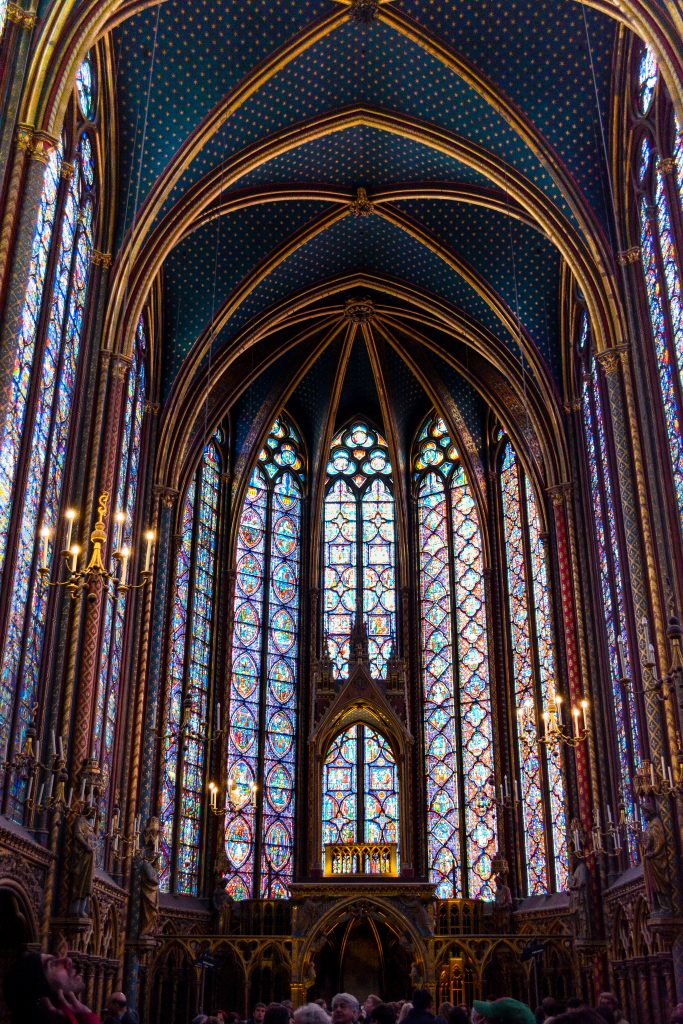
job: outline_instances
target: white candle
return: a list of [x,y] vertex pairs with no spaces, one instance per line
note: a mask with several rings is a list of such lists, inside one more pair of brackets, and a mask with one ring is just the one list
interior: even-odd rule
[[81,781],[81,786],[79,795],[79,799],[82,801],[85,799],[86,783],[85,777]]
[[70,550],[71,544],[73,525],[76,515],[76,511],[73,509],[67,509],[66,513],[67,527],[65,550]]
[[126,513],[120,510],[115,515],[114,520],[115,526],[114,524],[113,551],[118,551],[121,532],[121,530],[126,518]]
[[221,725],[221,705],[219,701],[216,706],[216,731],[220,733]]
[[54,773],[51,771],[48,777],[47,787],[47,791],[46,796],[49,801],[52,796],[54,780]]
[[60,759],[64,759],[63,737],[60,735],[58,739],[58,747]]
[[[40,762],[40,742],[37,738],[35,741],[35,758],[36,762]],[[664,760],[662,757],[662,762]]]
[[513,781],[513,785],[516,796],[517,802],[521,802],[521,785],[519,780],[515,778]]
[[502,785],[503,784],[499,785],[499,802],[502,803],[503,801],[503,789]]
[[654,766],[651,762],[650,765],[650,773],[651,783],[653,787],[654,787],[656,783]]
[[126,584],[128,567],[128,560],[130,556],[130,548],[124,547],[121,552],[121,577],[120,581],[122,586]]
[[73,787],[70,787],[69,790],[67,804],[67,808],[71,808],[73,796]]
[[612,818],[612,814],[610,805],[608,803],[607,808],[607,816],[609,824],[611,825],[613,820]]
[[26,800],[27,803],[31,801],[31,797],[33,788],[34,780],[33,775],[29,779]]
[[563,724],[562,707],[562,697],[556,694],[556,698],[557,714],[558,722],[561,726]]
[[45,526],[40,530],[41,541],[42,563],[42,568],[47,569],[48,565],[48,558],[49,542],[50,530]]
[[597,806],[594,813],[595,827],[599,830],[601,823],[600,816],[600,812]]
[[651,642],[648,646],[648,654],[649,664],[654,666],[656,663],[655,649]]
[[582,700],[581,705],[583,720],[583,727],[587,732],[588,726],[588,711],[589,705],[587,700]]
[[578,708],[574,707],[572,709],[573,730],[574,736],[578,736],[580,731],[579,721],[579,717],[580,713]]
[[81,549],[79,545],[71,545],[70,551],[72,558],[72,566],[71,570],[74,575],[77,571],[78,561],[78,557],[81,553]]
[[672,767],[668,766],[667,770],[669,786],[673,789],[674,787],[674,782],[673,778]]
[[504,786],[505,798],[509,797],[510,793],[509,786],[508,777],[506,774],[504,777]]
[[38,794],[38,798],[37,803],[42,806],[43,802],[43,798],[45,790],[45,783],[42,783]]
[[50,756],[54,758],[56,754],[56,741],[55,732],[56,731],[52,730],[50,736],[50,745],[49,752]]
[[149,572],[150,570],[152,553],[154,538],[154,532],[150,530],[146,532],[145,537],[147,544],[146,548],[145,565],[144,571]]

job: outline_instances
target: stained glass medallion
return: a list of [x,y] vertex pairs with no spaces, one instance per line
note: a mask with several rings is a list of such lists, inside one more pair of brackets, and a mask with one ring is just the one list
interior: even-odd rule
[[93,65],[91,54],[88,54],[80,66],[76,74],[76,86],[79,104],[82,114],[86,120],[91,121],[94,119],[95,111],[95,86]]

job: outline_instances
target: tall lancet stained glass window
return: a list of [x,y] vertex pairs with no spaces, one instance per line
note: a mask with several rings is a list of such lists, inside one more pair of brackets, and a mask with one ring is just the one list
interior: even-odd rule
[[[137,513],[139,494],[140,461],[145,400],[145,373],[146,339],[144,317],[138,323],[134,350],[128,377],[121,444],[113,506],[114,533],[113,550],[130,551],[134,549],[139,517]],[[101,764],[107,766],[107,777],[111,774],[121,681],[126,611],[129,605],[130,594],[106,595],[99,668],[94,731],[95,753]]]
[[160,885],[163,890],[196,896],[198,890],[203,817],[206,810],[204,798],[209,755],[208,742],[211,656],[214,644],[214,611],[216,595],[218,526],[221,476],[220,433],[206,445],[200,465],[186,495],[182,508],[176,565],[169,649],[169,670],[162,749],[160,807],[161,843]]
[[[381,733],[365,724],[353,724],[334,739],[326,755],[323,771],[323,858],[327,844],[397,844],[396,862],[400,863],[399,834],[398,770],[391,746]],[[369,858],[367,865],[358,865],[357,873],[380,873],[381,863],[379,856]],[[350,873],[351,865],[335,862],[340,870]]]
[[500,479],[506,559],[514,704],[517,710],[516,727],[518,779],[513,779],[513,790],[521,797],[518,811],[522,825],[526,852],[525,865],[528,894],[537,895],[566,889],[568,882],[568,859],[566,837],[566,806],[562,756],[559,743],[541,744],[540,723],[551,699],[555,697],[555,663],[547,559],[539,510],[534,490],[519,462],[512,445],[508,442],[503,452]]
[[276,419],[250,478],[241,511],[237,540],[234,615],[232,638],[226,787],[230,810],[226,817],[225,850],[228,862],[227,891],[235,899],[288,897],[293,870],[297,714],[298,689],[301,540],[304,467],[300,437],[291,422],[283,415]]
[[[35,703],[40,703],[39,682],[45,644],[49,593],[36,574],[41,531],[48,535],[47,568],[52,571],[56,554],[65,544],[62,509],[69,456],[73,449],[72,423],[83,351],[82,331],[87,300],[98,200],[98,170],[95,162],[97,113],[93,106],[90,118],[76,116],[77,130],[65,133],[48,157],[33,242],[26,295],[15,341],[15,357],[7,418],[0,426],[0,581],[11,597],[0,630],[0,755],[11,754],[21,746]],[[21,785],[15,785],[15,795],[21,797]]]
[[358,421],[338,433],[333,440],[328,464],[324,508],[324,636],[336,679],[348,677],[351,655],[351,639],[354,627],[362,625],[367,635],[371,675],[375,678],[384,677],[396,638],[396,563],[395,512],[392,485],[392,471],[387,443],[381,434],[366,423]]
[[428,829],[430,877],[440,898],[466,897],[492,899],[491,862],[497,843],[496,809],[490,780],[494,773],[494,761],[483,544],[478,511],[465,471],[443,420],[432,415],[420,433],[414,466],[418,524],[422,678],[424,691],[424,721],[428,802]]
[[[624,680],[633,680],[631,645],[628,629],[620,540],[617,531],[617,502],[609,450],[603,384],[596,359],[591,354],[588,316],[584,313],[582,318],[579,347],[584,368],[581,386],[581,404],[595,542],[600,575],[600,586],[615,719],[615,730],[619,761],[619,803],[623,803],[631,819],[635,813],[631,781],[640,762],[638,724],[633,685],[625,684]],[[632,860],[637,857],[636,837],[630,837],[629,849]]]
[[[680,128],[673,114],[652,53],[644,49],[638,67],[638,91],[641,120],[637,120],[636,153],[641,257],[654,350],[654,354],[662,400],[661,408],[673,473],[673,495],[683,529],[683,312],[681,239],[675,229],[675,213],[680,218],[683,211],[683,141]],[[657,141],[652,133],[654,124]]]

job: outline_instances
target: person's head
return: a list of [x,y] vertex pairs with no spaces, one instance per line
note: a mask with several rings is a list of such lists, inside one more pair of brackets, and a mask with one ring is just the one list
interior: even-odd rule
[[380,1002],[373,1007],[367,1019],[374,1024],[396,1024],[397,1013],[394,1007],[389,1004]]
[[316,1005],[320,1006],[323,1010],[327,1011],[327,1003],[325,999],[323,998],[319,998],[315,1000]]
[[617,997],[612,991],[605,991],[599,994],[597,1009],[606,1009],[614,1013],[619,1009],[619,1002]]
[[40,1009],[48,999],[52,1004],[64,994],[80,995],[84,988],[84,981],[76,969],[70,957],[58,957],[51,954],[39,953],[25,953],[8,973],[5,979],[5,995],[8,1006],[14,1020],[23,1024],[27,1021],[37,1019],[40,1015]]
[[469,1019],[467,1011],[463,1006],[457,1006],[456,1007],[452,1007],[446,1019],[448,1024],[469,1024]]
[[556,1016],[565,1012],[565,1006],[553,997],[549,996],[543,999],[541,1005],[547,1017]]
[[253,1018],[256,1024],[262,1024],[267,1009],[266,1004],[262,1002],[255,1003],[253,1010]]
[[405,1001],[401,1007],[397,1021],[397,1024],[402,1024],[408,1014],[413,1008],[413,1004],[409,1001]]
[[373,994],[369,994],[363,1004],[363,1009],[366,1016],[369,1016],[375,1006],[379,1005],[382,1001],[379,997]]
[[433,1000],[431,995],[427,989],[416,989],[413,993],[413,998],[412,1000],[414,1008],[418,1010],[427,1010],[431,1008]]
[[553,1024],[604,1024],[604,1020],[598,1012],[585,1006],[581,1006],[561,1014],[553,1018]]
[[122,992],[114,992],[110,997],[107,1007],[109,1013],[113,1016],[123,1017],[127,1008],[127,1000],[125,994]]
[[264,1024],[289,1024],[290,1018],[290,1012],[288,1008],[282,1004],[272,1003],[266,1009],[262,1019]]
[[332,1024],[350,1024],[358,1020],[360,1012],[360,1006],[356,997],[349,993],[339,993],[334,996],[331,1004],[332,1014]]
[[472,1020],[473,1024],[479,1024],[483,1021],[490,1021],[499,1024],[536,1024],[536,1018],[528,1006],[520,1001],[506,997],[492,1001],[474,1001]]
[[445,1020],[447,1020],[450,1013],[453,1008],[453,1004],[449,1002],[443,1002],[438,1009],[438,1015]]
[[293,1019],[296,1024],[330,1024],[330,1019],[321,1006],[314,1002],[301,1007],[294,1012]]

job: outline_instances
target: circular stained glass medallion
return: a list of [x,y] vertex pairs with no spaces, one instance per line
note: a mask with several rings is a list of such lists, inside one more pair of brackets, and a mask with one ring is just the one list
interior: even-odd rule
[[276,765],[271,771],[267,779],[267,793],[269,802],[275,812],[280,814],[284,812],[290,802],[293,792],[293,786],[291,777],[288,771],[281,765]]
[[293,673],[291,668],[284,660],[280,660],[272,667],[270,675],[270,688],[273,695],[278,702],[282,704],[287,704],[293,695],[294,689]]
[[94,77],[91,57],[89,53],[85,58],[76,74],[76,85],[79,104],[83,115],[87,120],[93,121],[95,110]]
[[240,537],[246,546],[252,548],[256,547],[263,535],[264,529],[262,514],[258,509],[251,507],[245,507],[242,514],[239,531]]
[[275,568],[273,574],[273,590],[280,601],[284,603],[289,603],[295,595],[296,591],[297,578],[293,567],[290,562],[280,562]]
[[260,628],[260,618],[252,604],[248,602],[243,602],[237,611],[235,623],[235,631],[238,638],[244,646],[249,646],[254,640]]
[[283,654],[287,653],[294,645],[295,637],[295,625],[294,620],[290,612],[285,609],[280,609],[273,617],[270,625],[273,641],[278,651]]
[[233,672],[233,679],[234,685],[237,691],[243,698],[247,698],[254,692],[258,676],[256,665],[252,658],[247,654],[243,652],[234,663]]
[[247,753],[254,743],[255,735],[255,723],[252,715],[246,708],[242,707],[237,709],[233,714],[231,720],[231,737],[235,745],[241,753]]
[[228,857],[235,868],[240,868],[245,862],[249,856],[252,840],[251,831],[247,822],[241,817],[237,817],[231,822],[226,831],[225,844]]
[[288,832],[282,823],[277,822],[271,826],[266,835],[266,855],[269,861],[276,870],[280,870],[285,866],[289,859],[291,842]]
[[280,553],[286,556],[291,555],[296,545],[298,537],[298,529],[296,523],[290,516],[284,515],[279,518],[274,526],[274,536],[275,544]]
[[239,587],[246,595],[251,596],[259,590],[262,581],[261,577],[262,567],[261,562],[252,552],[247,552],[239,561],[237,567],[237,579]]

